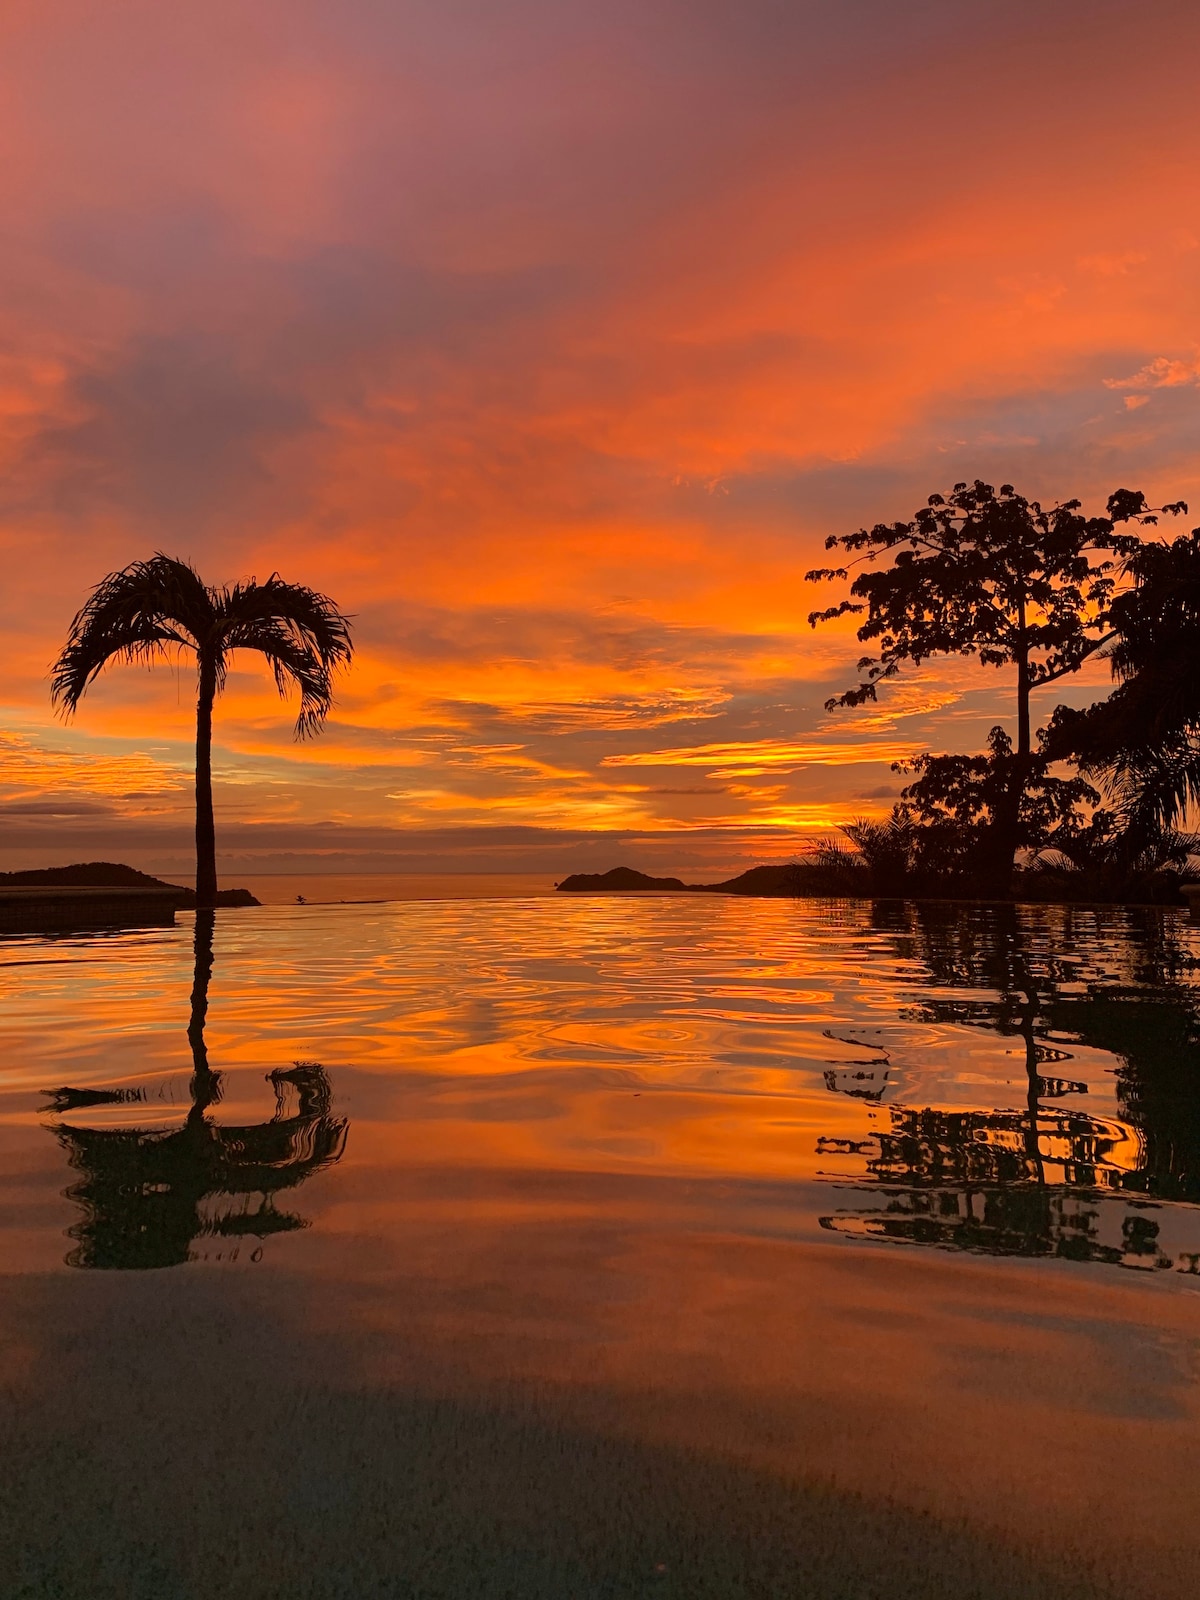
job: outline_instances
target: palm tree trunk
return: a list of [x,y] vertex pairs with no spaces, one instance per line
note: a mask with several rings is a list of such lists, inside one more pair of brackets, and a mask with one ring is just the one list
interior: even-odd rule
[[216,905],[217,885],[211,763],[212,717],[216,691],[216,668],[202,656],[199,667],[195,779],[196,812],[195,829],[196,853],[196,895],[198,908],[212,908]]

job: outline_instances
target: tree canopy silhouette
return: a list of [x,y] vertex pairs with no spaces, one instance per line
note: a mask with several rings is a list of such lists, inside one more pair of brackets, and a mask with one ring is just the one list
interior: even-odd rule
[[187,649],[195,653],[198,678],[195,784],[196,796],[196,894],[201,908],[215,904],[217,888],[211,764],[213,702],[225,684],[230,655],[239,648],[257,651],[268,660],[280,696],[299,690],[298,739],[318,733],[332,707],[334,675],[351,662],[353,647],[349,622],[329,597],[273,574],[263,583],[252,580],[229,587],[207,586],[189,563],[160,554],[105,576],[73,619],[65,645],[52,671],[52,700],[67,716],[74,712],[87,688],[111,662],[146,663]]
[[1082,777],[1060,778],[1052,775],[1045,755],[1016,758],[1007,734],[999,725],[990,731],[987,755],[918,755],[909,764],[896,763],[896,769],[916,773],[916,780],[902,791],[901,814],[911,822],[912,858],[917,874],[949,883],[973,881],[981,887],[1003,889],[1011,876],[1013,832],[1020,848],[1036,852],[1057,849],[1063,840],[1074,840],[1079,829],[1078,806],[1098,806],[1101,796]]
[[[956,484],[949,497],[934,493],[912,519],[827,538],[826,549],[840,548],[856,557],[848,566],[817,569],[806,574],[810,581],[849,579],[849,566],[891,554],[890,565],[858,573],[841,603],[810,614],[810,626],[846,615],[867,615],[856,636],[863,642],[878,642],[879,653],[859,661],[860,683],[827,701],[827,710],[875,701],[879,684],[898,675],[902,666],[939,655],[975,655],[984,665],[1016,668],[1016,742],[1005,754],[1005,782],[996,786],[991,824],[997,855],[1011,863],[1022,843],[1021,816],[1027,785],[1040,775],[1032,746],[1030,694],[1072,673],[1113,635],[1111,617],[1122,559],[1130,560],[1140,547],[1137,535],[1119,530],[1120,523],[1153,523],[1157,516],[1138,491],[1117,490],[1109,499],[1106,516],[1085,517],[1076,499],[1046,508],[1005,484],[998,490],[980,480]],[[1161,508],[1172,514],[1184,509],[1182,503]]]

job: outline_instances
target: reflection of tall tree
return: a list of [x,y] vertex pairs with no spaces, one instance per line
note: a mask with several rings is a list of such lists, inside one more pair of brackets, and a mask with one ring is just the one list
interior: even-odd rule
[[1052,998],[1045,1013],[1054,1031],[1068,1033],[1117,1057],[1118,1104],[1122,1115],[1143,1132],[1145,1143],[1142,1164],[1125,1179],[1125,1187],[1165,1198],[1200,1200],[1200,1021],[1193,998],[1183,987],[1146,997],[1129,991]]
[[[275,1196],[340,1158],[346,1140],[346,1120],[330,1116],[330,1087],[323,1067],[310,1062],[268,1074],[276,1095],[276,1112],[268,1122],[244,1127],[217,1126],[206,1113],[220,1099],[221,1077],[208,1063],[204,1032],[213,962],[213,912],[197,914],[194,979],[188,1035],[192,1050],[191,1107],[182,1126],[168,1131],[77,1127],[60,1121],[53,1130],[82,1178],[66,1192],[83,1208],[84,1218],[69,1231],[77,1243],[66,1259],[72,1265],[100,1268],[142,1268],[167,1266],[188,1260],[197,1237],[256,1237],[305,1227],[303,1219],[275,1209]],[[54,1097],[54,1109],[62,1113],[86,1105],[129,1100],[129,1093],[63,1090]]]
[[1102,1236],[1100,1206],[1072,1192],[1015,1188],[980,1191],[950,1191],[887,1193],[881,1206],[869,1211],[845,1210],[819,1218],[822,1228],[846,1235],[994,1255],[1060,1259],[1103,1264],[1197,1271],[1200,1255],[1185,1254],[1176,1262],[1159,1244],[1159,1222],[1143,1214],[1126,1212],[1110,1238]]
[[[992,1026],[1005,1036],[1021,1038],[1026,1079],[1025,1111],[1021,1117],[1008,1116],[1006,1133],[1020,1138],[1022,1176],[1043,1188],[1046,1180],[1039,1126],[1043,1090],[1054,1096],[1083,1089],[1084,1085],[1057,1079],[1042,1079],[1041,1066],[1045,1060],[1064,1060],[1064,1053],[1039,1043],[1039,975],[1034,972],[1015,906],[1000,905],[984,929],[972,917],[930,918],[928,906],[917,907],[914,931],[932,982],[994,990],[998,998],[987,1002],[940,1000],[922,1003],[917,1009],[925,1020]],[[975,1143],[977,1129],[967,1136]]]
[[895,907],[890,910],[888,929],[902,958],[924,966],[931,986],[981,991],[987,994],[924,999],[911,1013],[924,1020],[985,1027],[1022,1040],[1027,1079],[1026,1118],[1029,1158],[1035,1159],[1034,1129],[1048,1114],[1044,1103],[1085,1088],[1071,1079],[1048,1075],[1044,1068],[1068,1060],[1075,1042],[1115,1056],[1119,1111],[1142,1135],[1142,1157],[1135,1169],[1121,1171],[1121,1187],[1176,1198],[1200,1199],[1200,1005],[1188,979],[1195,961],[1176,936],[1170,916],[1148,907],[1120,914],[1069,907],[1034,914],[1044,926],[1031,932],[1018,907],[1001,905],[970,915],[944,904],[907,906],[898,927]]
[[864,1140],[822,1139],[817,1146],[820,1154],[850,1154],[863,1158],[866,1174],[880,1183],[920,1188],[957,1187],[972,1188],[1044,1186],[1048,1183],[1090,1189],[1121,1188],[1127,1172],[1137,1166],[1145,1145],[1140,1135],[1120,1121],[1062,1109],[1042,1109],[1039,1127],[1041,1148],[1035,1159],[1028,1151],[1027,1114],[1024,1110],[958,1111],[897,1106],[886,1108],[887,1121]]
[[[1020,1041],[1026,1076],[1024,1103],[984,1112],[881,1106],[877,1128],[865,1140],[822,1139],[819,1153],[861,1160],[864,1179],[879,1191],[877,1208],[822,1217],[823,1226],[855,1235],[975,1251],[1166,1267],[1176,1264],[1162,1251],[1156,1217],[1116,1199],[1121,1192],[1200,1200],[1200,1029],[1195,992],[1185,980],[1195,963],[1160,912],[1118,914],[1069,908],[1024,913],[1012,905],[981,908],[891,903],[877,910],[875,927],[889,936],[899,959],[921,971],[932,992],[905,1014],[923,1021],[983,1027]],[[1119,1117],[1103,1117],[1059,1103],[1087,1085],[1046,1071],[1069,1059],[1077,1043],[1115,1055]]]

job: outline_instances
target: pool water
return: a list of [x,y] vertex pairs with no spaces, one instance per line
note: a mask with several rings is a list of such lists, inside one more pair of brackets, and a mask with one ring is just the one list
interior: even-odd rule
[[634,896],[264,907],[148,932],[0,944],[0,1236],[4,1276],[0,1334],[8,1595],[92,1595],[1193,1594],[1198,1547],[1193,1507],[1200,1480],[1200,931],[1176,911]]

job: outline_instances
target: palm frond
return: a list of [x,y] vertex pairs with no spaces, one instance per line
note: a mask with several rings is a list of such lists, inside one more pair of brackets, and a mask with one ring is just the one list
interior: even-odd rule
[[253,580],[219,592],[217,602],[223,621],[223,633],[228,648],[255,648],[254,631],[259,624],[270,623],[282,628],[297,642],[312,650],[328,669],[333,671],[348,664],[353,654],[350,619],[344,616],[331,598],[306,586],[287,583],[275,573],[261,585]]
[[198,649],[212,627],[214,613],[212,597],[191,565],[159,553],[147,561],[137,562],[104,577],[71,622],[66,643],[51,672],[51,699],[68,716],[75,711],[85,690],[111,661],[145,662],[168,653],[171,644]]
[[270,624],[263,624],[259,631],[255,648],[269,663],[279,696],[285,700],[294,689],[300,692],[300,706],[295,729],[296,737],[302,740],[319,732],[332,707],[333,699],[332,675],[315,654],[299,645],[280,630],[276,638],[269,637]]
[[1107,785],[1128,826],[1159,830],[1173,829],[1200,800],[1200,738],[1181,733],[1172,739],[1122,752],[1116,757],[1107,775]]
[[330,598],[304,586],[289,584],[273,574],[263,585],[252,581],[219,592],[216,600],[221,617],[222,657],[234,649],[251,649],[267,657],[281,698],[297,688],[302,696],[295,734],[305,739],[319,731],[333,704],[333,683],[337,672],[348,665],[354,653],[350,624]]
[[885,819],[859,818],[840,827],[840,831],[848,838],[866,863],[873,868],[886,867],[906,863],[912,850],[914,830],[911,818],[897,808]]
[[1083,869],[1075,853],[1062,848],[1042,848],[1031,853],[1026,870],[1061,874],[1081,872]]
[[813,865],[825,869],[853,868],[860,864],[860,857],[858,851],[834,839],[825,838],[814,841],[804,852],[807,861]]

